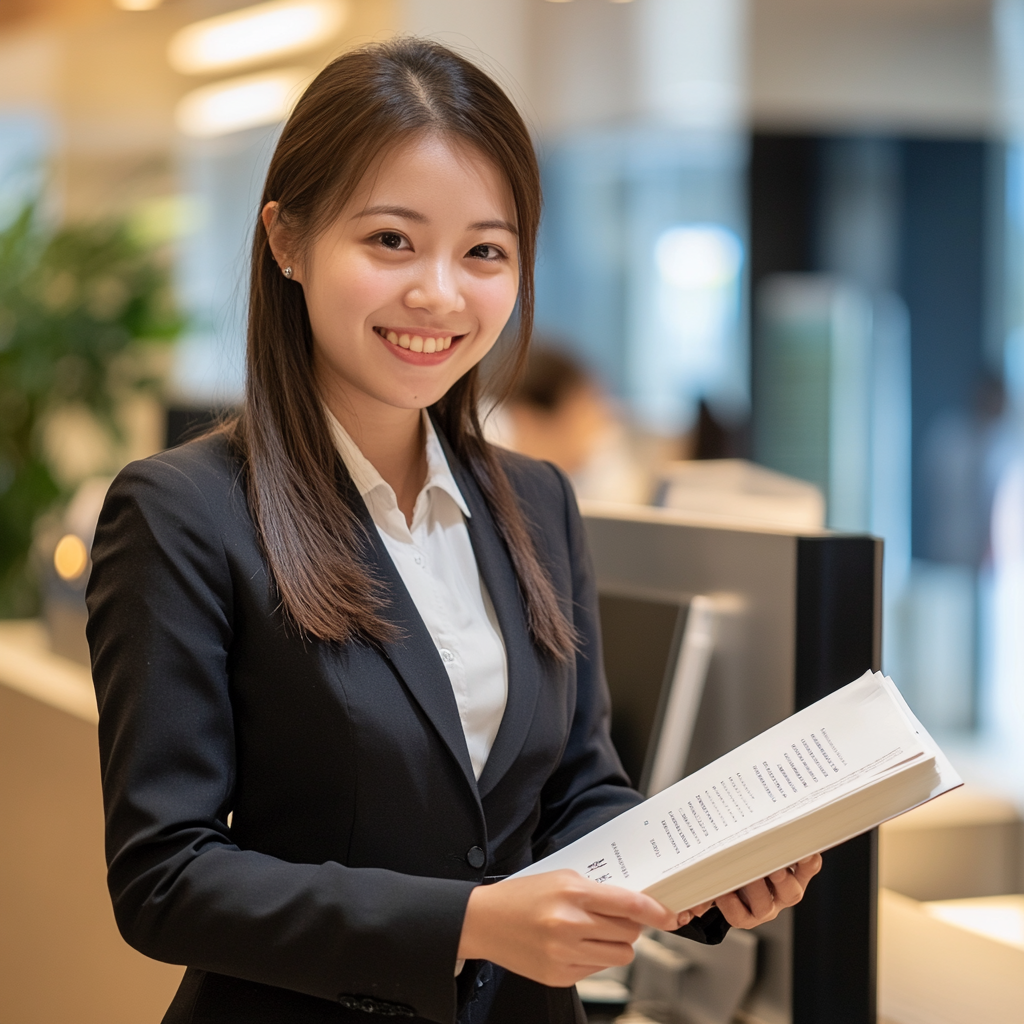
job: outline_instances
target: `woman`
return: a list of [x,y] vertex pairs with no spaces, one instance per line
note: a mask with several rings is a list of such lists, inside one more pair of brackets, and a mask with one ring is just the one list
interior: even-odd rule
[[640,927],[685,928],[697,939],[720,939],[728,924],[752,926],[799,899],[816,860],[680,916],[644,896],[561,872],[489,885],[636,804],[608,739],[594,588],[577,511],[564,477],[550,466],[500,452],[484,443],[476,416],[478,366],[519,302],[519,361],[531,326],[534,248],[540,208],[538,172],[526,127],[500,89],[474,66],[433,43],[404,41],[348,53],[322,72],[299,101],[271,161],[253,248],[246,402],[240,418],[217,433],[127,468],[110,489],[94,546],[89,632],[99,703],[110,889],[119,926],[129,943],[154,958],[190,965],[165,1022],[358,1022],[373,1014],[437,1021],[569,1021],[581,1019],[573,982],[599,968],[628,962]]

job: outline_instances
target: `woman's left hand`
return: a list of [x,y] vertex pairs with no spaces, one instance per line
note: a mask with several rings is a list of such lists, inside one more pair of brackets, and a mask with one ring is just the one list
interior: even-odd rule
[[735,928],[750,929],[774,919],[782,909],[799,903],[811,878],[820,870],[822,862],[820,854],[815,854],[788,867],[775,872],[761,880],[679,914],[677,927],[682,927],[706,912],[713,906],[717,906],[730,925]]

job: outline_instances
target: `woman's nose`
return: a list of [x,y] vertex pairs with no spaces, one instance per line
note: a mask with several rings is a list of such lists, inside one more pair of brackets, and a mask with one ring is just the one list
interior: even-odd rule
[[461,312],[465,309],[465,299],[461,289],[457,270],[445,261],[437,260],[422,263],[416,276],[406,294],[405,301],[412,308],[423,309],[433,314]]

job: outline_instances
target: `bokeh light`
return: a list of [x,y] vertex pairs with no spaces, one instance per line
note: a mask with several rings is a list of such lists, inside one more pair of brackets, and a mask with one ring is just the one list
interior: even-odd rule
[[58,575],[64,580],[71,581],[79,579],[87,567],[89,556],[85,545],[81,538],[74,534],[67,534],[60,539],[54,551],[54,567]]
[[305,68],[287,68],[228,80],[194,90],[180,101],[176,110],[176,122],[180,131],[191,137],[208,138],[283,121],[300,95],[303,84],[311,75]]
[[168,60],[173,68],[183,74],[205,74],[229,70],[307,50],[327,42],[339,32],[347,19],[348,9],[344,0],[273,0],[265,3],[194,23],[182,29],[173,36],[168,47]]

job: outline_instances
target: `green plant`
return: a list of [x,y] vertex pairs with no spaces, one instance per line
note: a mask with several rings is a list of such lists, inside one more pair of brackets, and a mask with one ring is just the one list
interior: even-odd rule
[[158,253],[135,238],[126,222],[62,226],[54,230],[46,229],[35,204],[26,206],[0,233],[0,617],[31,615],[38,609],[38,586],[29,566],[33,527],[42,514],[67,498],[67,486],[46,458],[41,434],[45,419],[62,406],[85,407],[114,439],[120,436],[117,405],[131,388],[155,388],[158,382],[151,377],[122,371],[127,357],[147,343],[171,341],[181,326],[170,299],[169,274]]

